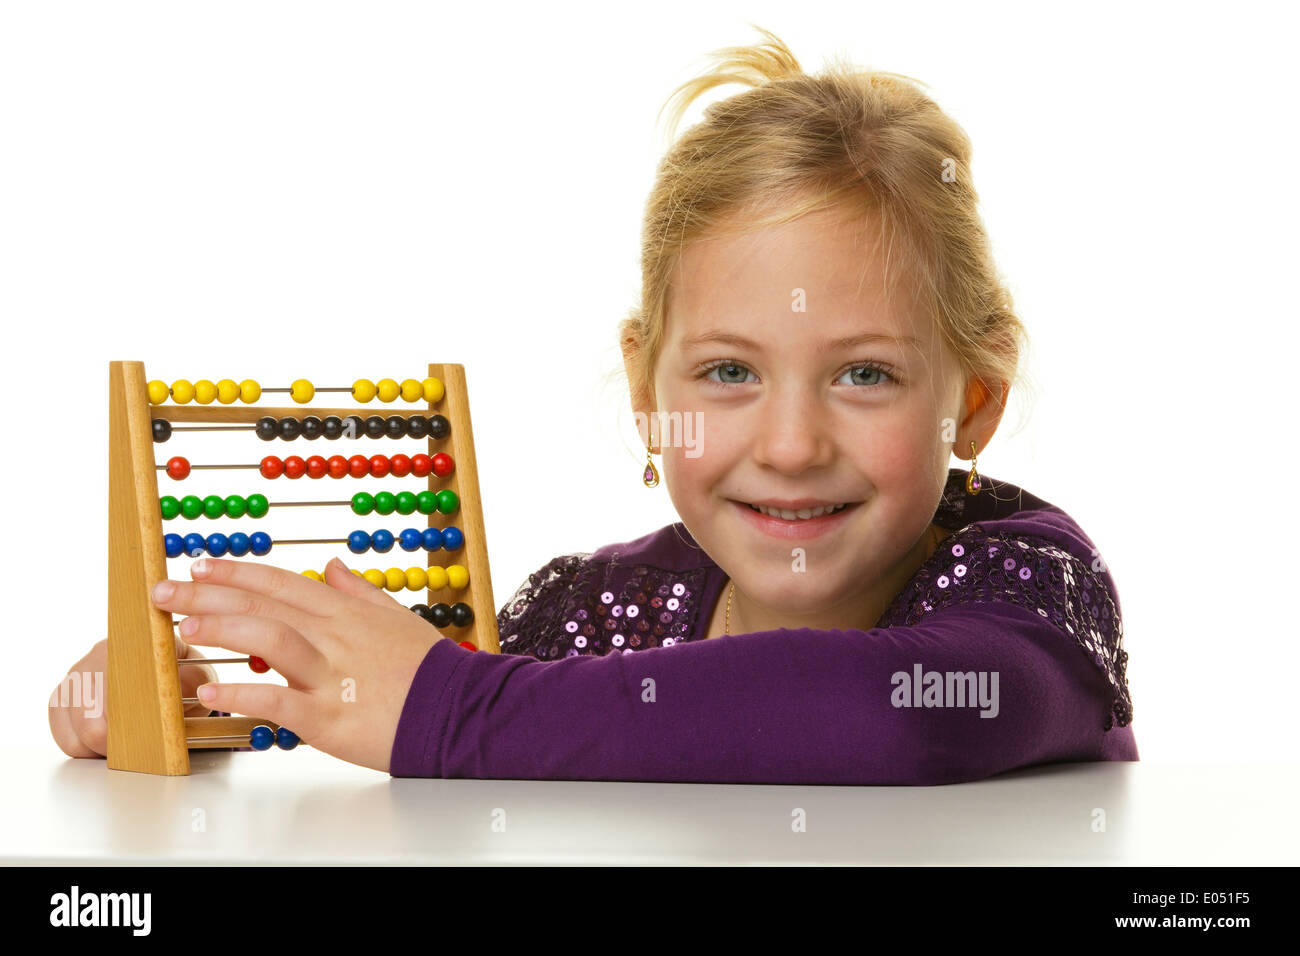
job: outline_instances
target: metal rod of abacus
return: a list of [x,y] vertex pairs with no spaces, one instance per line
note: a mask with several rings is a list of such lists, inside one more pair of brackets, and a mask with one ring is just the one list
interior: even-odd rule
[[245,657],[243,658],[223,658],[219,659],[201,658],[197,658],[177,659],[178,665],[222,664],[231,663],[249,663],[249,658]]

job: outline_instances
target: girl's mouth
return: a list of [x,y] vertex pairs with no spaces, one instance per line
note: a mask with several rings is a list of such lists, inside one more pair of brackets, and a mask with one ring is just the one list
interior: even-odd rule
[[788,540],[801,540],[820,536],[845,523],[847,515],[859,506],[862,502],[850,502],[807,509],[790,510],[760,507],[749,503],[734,500],[730,502],[735,506],[744,520],[757,530],[770,536]]

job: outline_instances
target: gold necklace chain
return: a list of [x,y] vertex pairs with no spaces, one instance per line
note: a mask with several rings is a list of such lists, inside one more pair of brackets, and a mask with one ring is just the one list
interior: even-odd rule
[[724,632],[726,634],[730,634],[730,612],[735,589],[734,580],[730,587],[727,607],[726,610],[726,622]]

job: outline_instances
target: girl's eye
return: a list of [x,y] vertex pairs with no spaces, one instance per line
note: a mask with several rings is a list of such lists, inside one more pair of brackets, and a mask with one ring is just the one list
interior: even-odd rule
[[[701,370],[698,377],[704,378],[712,384],[723,386],[745,384],[752,373],[745,365],[729,360],[721,360],[710,364]],[[867,363],[850,369],[844,373],[839,381],[848,378],[847,385],[869,389],[875,389],[885,386],[885,380],[896,384],[897,380],[887,367],[877,363]]]

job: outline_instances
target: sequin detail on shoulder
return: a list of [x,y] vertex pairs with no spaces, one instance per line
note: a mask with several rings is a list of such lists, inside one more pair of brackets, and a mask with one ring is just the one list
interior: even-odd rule
[[913,625],[930,613],[956,604],[1004,601],[1035,611],[1071,637],[1105,675],[1114,693],[1105,723],[1104,731],[1131,723],[1133,711],[1126,675],[1128,655],[1122,646],[1123,625],[1113,599],[1100,576],[1076,556],[1044,538],[1024,536],[1009,537],[992,535],[977,523],[966,526],[942,542],[876,624],[881,627]]
[[568,554],[553,559],[535,573],[515,593],[497,616],[502,653],[528,655],[544,661],[582,655],[597,656],[677,644],[691,639],[705,581],[706,570],[668,571],[645,565],[617,563],[611,560],[593,560],[590,554]]

